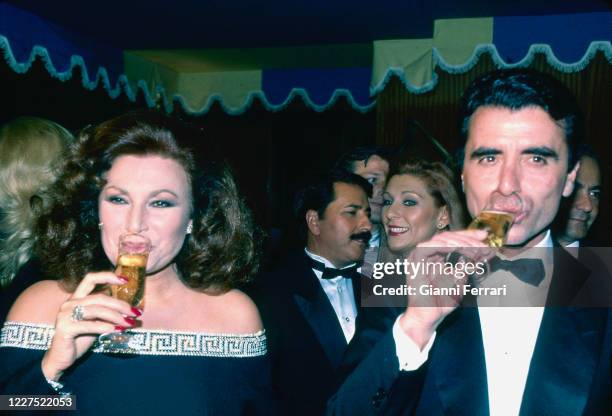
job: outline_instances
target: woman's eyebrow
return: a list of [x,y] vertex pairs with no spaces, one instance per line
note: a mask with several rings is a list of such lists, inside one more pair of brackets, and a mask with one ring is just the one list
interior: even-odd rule
[[162,193],[168,193],[172,195],[176,198],[179,198],[178,194],[175,192],[171,190],[167,189],[159,189],[161,190],[156,190],[151,192],[150,195],[151,197],[156,196]]
[[114,185],[109,185],[104,188],[104,191],[113,190],[114,190],[122,194],[128,194],[127,190],[124,189],[116,186]]

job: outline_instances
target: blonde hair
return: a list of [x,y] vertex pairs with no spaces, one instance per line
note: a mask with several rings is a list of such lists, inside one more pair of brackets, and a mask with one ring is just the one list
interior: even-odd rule
[[[400,175],[410,175],[421,179],[426,186],[437,207],[441,207],[445,206],[448,212],[449,224],[444,228],[452,231],[457,230],[464,229],[466,222],[466,216],[462,201],[459,195],[456,177],[452,170],[442,163],[435,161],[434,162],[417,159],[409,159],[409,160],[394,164],[389,175],[387,185],[393,176]],[[402,259],[405,253],[393,253],[384,242],[379,251],[378,262],[393,262],[398,258]]]
[[393,168],[388,178],[397,175],[411,175],[420,178],[425,184],[429,193],[436,203],[438,207],[446,206],[449,214],[449,223],[447,227],[450,230],[455,230],[464,229],[466,224],[466,214],[458,190],[456,177],[452,170],[442,163],[437,161],[429,161],[417,159],[411,159]]
[[54,181],[57,175],[57,165],[64,150],[73,139],[71,133],[60,125],[45,119],[34,117],[20,117],[0,127],[0,286],[8,285],[22,266],[30,259],[34,243],[34,239],[32,230],[39,210],[48,203],[44,193],[45,189]]

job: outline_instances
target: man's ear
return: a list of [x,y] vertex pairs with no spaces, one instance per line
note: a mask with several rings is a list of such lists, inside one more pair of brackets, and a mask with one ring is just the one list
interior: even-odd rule
[[320,234],[319,220],[319,216],[316,210],[311,209],[306,212],[305,218],[308,229],[310,233],[316,236]]
[[575,181],[576,179],[577,173],[580,168],[580,161],[578,161],[575,165],[575,167],[568,173],[564,187],[562,195],[565,197],[568,197],[573,193]]

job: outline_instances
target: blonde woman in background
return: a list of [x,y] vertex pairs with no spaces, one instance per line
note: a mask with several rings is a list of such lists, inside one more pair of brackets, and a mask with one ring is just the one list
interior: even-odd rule
[[0,319],[4,321],[6,313],[17,296],[27,287],[33,283],[32,277],[40,278],[40,273],[22,273],[19,279],[15,279],[19,271],[31,260],[34,242],[32,230],[38,212],[47,202],[43,192],[55,179],[60,157],[73,138],[70,132],[58,124],[48,120],[36,117],[20,117],[0,126],[0,286],[2,290],[0,298]]
[[[415,159],[402,162],[393,166],[382,195],[383,199],[381,220],[386,237],[386,244],[380,249],[378,263],[393,263],[397,260],[403,261],[419,243],[429,240],[437,233],[464,229],[466,223],[464,207],[457,186],[457,179],[452,171],[442,163]],[[405,311],[405,298],[387,296],[385,297],[371,297],[365,300],[365,307],[360,317],[360,328],[376,328],[383,331],[390,329],[398,315]],[[349,375],[375,346],[377,340],[365,332],[358,332],[349,345],[338,371],[340,381]],[[406,280],[394,276],[385,283],[385,287],[398,287]],[[369,288],[362,290],[362,302],[373,289]],[[375,279],[370,281],[373,286],[381,281]]]
[[405,258],[419,243],[429,240],[437,233],[449,230],[459,230],[465,227],[465,213],[456,184],[456,178],[452,171],[441,162],[432,162],[421,160],[410,160],[394,168],[390,175],[383,194],[382,220],[387,240],[386,250],[382,251],[378,261],[391,261],[397,258]]

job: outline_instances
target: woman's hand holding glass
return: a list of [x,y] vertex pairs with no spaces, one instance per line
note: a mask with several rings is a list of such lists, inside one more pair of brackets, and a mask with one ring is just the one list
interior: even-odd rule
[[[111,292],[113,297],[127,302],[133,307],[142,308],[144,304],[146,269],[149,254],[151,250],[151,243],[150,239],[137,233],[128,232],[123,234],[119,237],[118,248],[118,254],[116,264],[115,274],[125,279],[121,285],[111,285]],[[113,349],[126,350],[130,348],[131,335],[119,327],[113,332],[102,334],[98,339],[99,343],[107,350]]]
[[130,327],[135,324],[135,319],[143,313],[124,301],[111,297],[104,293],[91,293],[100,285],[110,285],[125,284],[126,280],[110,272],[99,272],[97,273],[88,273],[78,286],[74,292],[61,306],[55,322],[55,333],[49,349],[45,354],[42,361],[42,370],[46,378],[53,380],[59,379],[63,372],[74,364],[93,344],[99,335]]

